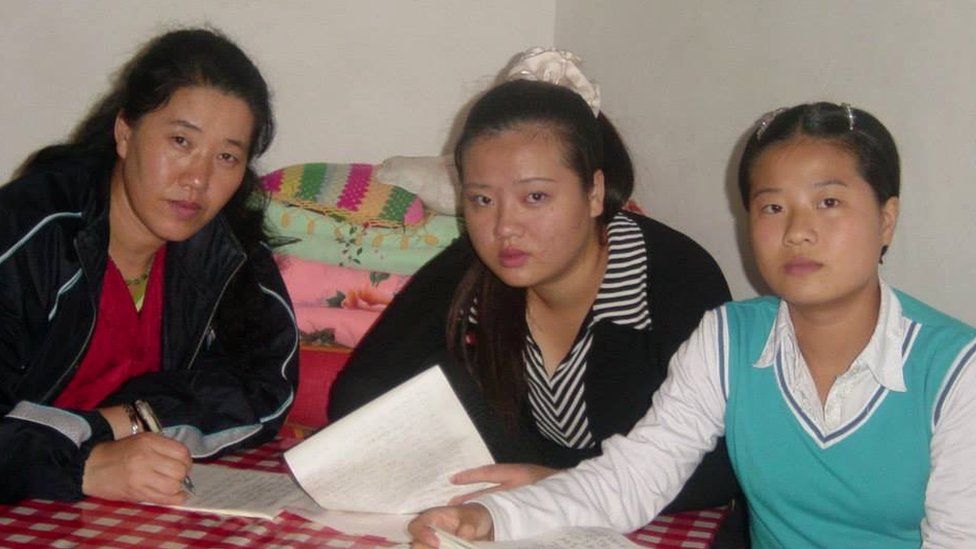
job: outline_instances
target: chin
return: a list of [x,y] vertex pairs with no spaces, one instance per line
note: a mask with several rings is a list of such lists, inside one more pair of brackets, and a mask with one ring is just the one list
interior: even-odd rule
[[851,296],[849,294],[832,289],[824,289],[818,288],[805,291],[793,291],[782,295],[783,299],[793,306],[810,308],[835,306],[843,303]]
[[506,285],[515,288],[524,288],[531,287],[535,282],[531,276],[526,276],[527,273],[514,272],[510,269],[491,269],[493,274]]
[[165,227],[155,233],[159,238],[167,242],[180,242],[188,240],[196,234],[202,227]]
[[516,277],[497,277],[505,284],[513,288],[528,288],[534,285],[532,281],[528,281],[522,278]]
[[791,281],[786,283],[774,284],[770,284],[770,289],[779,297],[791,305],[806,306],[829,302],[831,298],[824,289],[816,286],[807,282]]

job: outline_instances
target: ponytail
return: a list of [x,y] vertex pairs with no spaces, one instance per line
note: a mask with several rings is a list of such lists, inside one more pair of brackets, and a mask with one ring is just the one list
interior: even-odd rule
[[629,154],[615,127],[601,111],[597,118],[602,144],[602,168],[605,184],[604,207],[600,220],[604,225],[608,224],[629,200],[633,190],[634,182],[634,174],[633,165]]

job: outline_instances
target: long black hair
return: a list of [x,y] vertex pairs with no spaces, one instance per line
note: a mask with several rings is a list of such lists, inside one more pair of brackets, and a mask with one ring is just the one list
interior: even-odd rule
[[[118,73],[109,92],[101,98],[64,143],[48,146],[33,153],[18,170],[19,175],[42,169],[47,165],[72,158],[92,160],[104,166],[114,165],[117,159],[114,129],[116,117],[121,115],[131,127],[145,115],[165,106],[175,92],[186,87],[210,87],[244,101],[252,113],[253,123],[246,167],[241,185],[220,212],[249,256],[259,246],[270,241],[264,222],[264,211],[268,197],[262,190],[252,162],[271,145],[275,128],[269,88],[257,67],[235,43],[215,30],[195,28],[171,31],[156,37],[143,46],[138,52]],[[218,319],[227,330],[226,336],[244,343],[242,320],[257,311],[244,311],[253,300],[246,297],[255,284],[254,275],[247,269],[242,269],[228,288],[218,313]]]
[[[630,197],[634,181],[633,166],[629,155],[615,128],[603,113],[596,117],[581,96],[565,87],[538,81],[514,80],[496,86],[483,95],[470,110],[455,148],[455,160],[463,181],[465,153],[474,140],[526,127],[537,128],[548,132],[561,144],[565,163],[577,174],[584,191],[592,189],[594,172],[602,169],[605,189],[603,214],[595,221],[604,227],[617,214]],[[522,354],[527,333],[525,289],[507,286],[479,259],[474,260],[455,291],[449,312],[447,338],[449,348],[466,366],[479,383],[487,399],[513,429],[527,392]],[[470,321],[469,313],[476,304],[477,317],[474,327]],[[474,337],[474,345],[465,344],[469,337]]]

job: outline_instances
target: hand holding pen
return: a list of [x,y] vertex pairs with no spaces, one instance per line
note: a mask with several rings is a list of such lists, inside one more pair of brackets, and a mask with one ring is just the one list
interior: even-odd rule
[[[136,412],[148,430],[153,433],[162,434],[162,427],[158,419],[149,404],[142,400],[138,400],[133,403]],[[184,488],[190,495],[195,495],[193,482],[189,476],[185,476],[182,482]]]
[[[150,432],[149,425],[161,426],[157,420],[143,421],[132,403],[126,403],[117,408],[108,408],[100,411],[110,423],[115,439],[94,444],[84,462],[82,477],[82,494],[106,499],[174,505],[182,504],[190,494],[186,488],[185,479],[192,465],[192,459],[187,447],[180,442],[157,433]],[[124,428],[118,411],[129,419]]]

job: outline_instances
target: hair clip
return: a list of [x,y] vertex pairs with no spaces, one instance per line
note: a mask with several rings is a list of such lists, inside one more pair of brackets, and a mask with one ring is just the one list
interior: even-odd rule
[[853,110],[850,104],[846,103],[842,103],[841,106],[845,109],[848,122],[849,130],[853,132],[855,125],[855,119]]
[[582,97],[593,112],[594,116],[598,116],[601,102],[599,86],[593,81],[587,78],[580,69],[581,59],[571,52],[552,48],[537,47],[524,52],[510,68],[507,76],[508,80],[522,79],[546,82],[562,86],[570,89]]
[[759,119],[757,128],[755,133],[757,141],[761,139],[767,128],[776,117],[788,109],[785,107],[780,107],[780,108],[767,112]]

